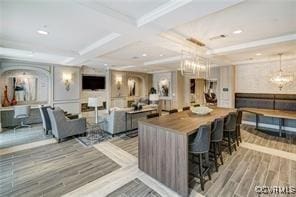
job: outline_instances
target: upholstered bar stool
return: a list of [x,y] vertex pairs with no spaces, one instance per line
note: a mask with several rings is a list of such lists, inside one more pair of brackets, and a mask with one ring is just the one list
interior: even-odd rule
[[[204,177],[206,173],[207,174],[210,181],[211,180],[210,169],[209,156],[210,140],[211,134],[210,125],[203,125],[201,126],[200,126],[195,137],[192,142],[189,143],[189,154],[193,156],[193,158],[191,162],[198,165],[198,174],[193,173],[192,175],[200,179],[201,187],[202,190],[204,190],[204,184],[205,182]],[[194,161],[197,156],[199,162]],[[205,162],[203,162],[203,155],[205,159]]]
[[228,144],[228,147],[230,155],[232,154],[232,146],[236,152],[236,132],[237,112],[231,112],[227,117],[224,124],[224,137],[226,137],[226,140]]
[[147,117],[147,119],[156,118],[154,117],[159,117],[159,113],[151,113],[153,114],[148,114]]
[[185,106],[187,107],[183,107],[183,111],[187,111],[190,110],[190,106]]
[[224,118],[218,118],[212,123],[211,136],[211,150],[213,150],[214,159],[216,172],[218,172],[218,159],[220,158],[221,165],[223,165],[223,159],[222,155],[221,144],[223,140]]
[[236,138],[237,146],[239,146],[239,143],[243,142],[242,141],[240,129],[240,125],[242,124],[242,112],[243,111],[239,110],[237,112],[237,117],[236,132]]
[[177,113],[179,111],[177,109],[173,109],[169,111],[169,114]]

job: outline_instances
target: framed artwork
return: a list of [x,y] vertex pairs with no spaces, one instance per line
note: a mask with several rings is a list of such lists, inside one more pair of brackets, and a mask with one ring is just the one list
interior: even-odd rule
[[168,79],[163,79],[161,80],[160,80],[158,85],[159,87],[158,86],[159,90],[159,93],[161,97],[169,97],[170,93],[170,83]]
[[129,96],[135,96],[136,94],[136,81],[133,79],[128,79],[128,86]]
[[16,99],[19,102],[25,102],[36,101],[37,99],[37,78],[33,77],[21,76],[19,77],[12,77],[11,80],[13,81],[13,85],[15,93]]
[[190,79],[190,93],[193,94],[195,93],[195,79]]

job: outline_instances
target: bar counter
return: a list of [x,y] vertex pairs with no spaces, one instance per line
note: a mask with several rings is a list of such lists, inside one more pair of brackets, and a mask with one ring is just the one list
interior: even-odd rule
[[216,118],[225,117],[231,112],[235,112],[235,109],[223,108],[213,108],[213,110],[210,114],[202,116],[194,114],[190,111],[184,111],[169,115],[156,118],[139,121],[139,154],[138,158],[139,160],[139,169],[141,170],[183,196],[188,196],[188,136],[196,132],[199,127],[204,124],[210,123],[216,119]]

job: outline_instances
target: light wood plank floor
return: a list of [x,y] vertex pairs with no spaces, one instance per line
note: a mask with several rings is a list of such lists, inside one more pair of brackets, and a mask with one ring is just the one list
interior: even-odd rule
[[269,135],[260,131],[256,130],[254,126],[244,125],[242,125],[241,130],[241,134],[244,142],[246,142],[258,145],[276,149],[288,152],[295,153],[296,155],[296,139],[295,135],[294,137],[291,136],[287,138],[285,138]]
[[51,144],[0,156],[0,167],[1,171],[0,176],[0,185],[1,191],[0,196],[58,196],[67,193],[92,181],[112,172],[120,167],[120,166],[99,151],[94,148],[85,148],[74,139],[57,144]]

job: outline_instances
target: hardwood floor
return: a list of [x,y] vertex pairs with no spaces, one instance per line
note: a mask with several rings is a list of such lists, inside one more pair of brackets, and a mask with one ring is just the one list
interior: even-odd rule
[[24,144],[30,143],[43,140],[52,138],[52,135],[45,135],[45,133],[42,128],[42,125],[38,125],[40,124],[36,125],[32,125],[32,128],[21,128],[14,131],[14,129],[11,129],[5,130],[2,132],[0,132],[0,149],[8,148],[11,147]]
[[0,185],[1,191],[0,196],[59,196],[69,192],[118,169],[120,166],[99,151],[94,148],[85,148],[74,139],[58,144],[51,144],[0,156],[0,165],[1,169],[0,180]]
[[[64,194],[80,196],[81,192],[98,194],[104,190],[106,196],[172,196],[172,194],[168,195],[170,191],[163,190],[158,182],[148,176],[137,168],[138,144],[138,138],[120,137],[105,143],[98,144],[91,148],[85,148],[74,139],[58,144],[50,144],[30,149],[2,155],[0,157],[0,196],[60,196]],[[258,185],[277,186],[296,186],[296,161],[285,158],[280,155],[264,153],[259,150],[250,149],[242,145],[230,156],[227,152],[223,152],[224,165],[220,166],[218,173],[212,171],[212,180],[205,183],[205,191],[201,191],[198,179],[191,179],[189,186],[191,190],[191,197],[200,193],[206,196],[257,196],[253,189]],[[284,139],[271,136],[257,132],[253,127],[244,125],[242,128],[242,141],[294,153],[294,141]],[[122,183],[116,187],[116,181]],[[71,193],[76,189],[78,193]],[[114,186],[106,185],[106,182]],[[125,172],[125,168],[130,170]],[[105,144],[109,143],[109,147]]]
[[158,193],[153,190],[137,178],[112,192],[111,194],[107,195],[107,197],[141,197],[139,196],[146,197],[161,197]]
[[255,186],[295,186],[296,182],[295,170],[296,166],[296,162],[291,160],[285,159],[277,156],[271,155],[240,147],[233,155],[227,158],[224,165],[220,166],[219,171],[212,174],[212,180],[208,181],[205,186],[205,191],[201,191],[200,186],[196,181],[192,182],[190,186],[195,190],[206,196],[257,196],[255,192]]
[[123,150],[131,154],[136,157],[138,157],[138,137],[128,138],[130,137],[123,137],[125,138],[120,137],[112,140],[110,142]]
[[[255,192],[255,186],[296,186],[296,161],[291,160],[275,155],[263,153],[262,152],[242,147],[238,147],[238,151],[235,152],[230,156],[227,151],[223,153],[224,163],[225,164],[219,167],[219,172],[217,173],[212,170],[212,180],[205,183],[205,191],[201,191],[200,185],[198,179],[192,179],[189,186],[193,191],[198,192],[206,196],[257,196]],[[242,136],[244,142],[253,143],[271,148],[280,148],[281,150],[290,152],[294,151],[295,142],[290,139],[281,138],[272,136],[256,131],[254,127],[244,125],[241,130]],[[134,153],[137,152],[137,138],[133,138],[129,139],[117,139],[112,142],[113,144],[130,153]]]
[[254,126],[244,125],[242,125],[241,130],[241,134],[244,141],[250,143],[259,145],[284,151],[294,153],[296,154],[296,136],[292,137],[292,136],[287,137],[289,138],[285,138],[269,135],[260,131],[257,131]]

